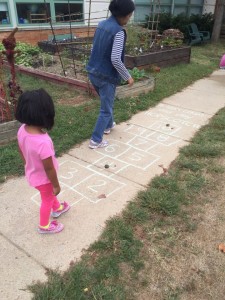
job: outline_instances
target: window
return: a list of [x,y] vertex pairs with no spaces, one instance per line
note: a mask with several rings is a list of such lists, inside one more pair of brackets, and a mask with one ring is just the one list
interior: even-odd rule
[[0,3],[0,24],[4,25],[5,24],[9,24],[10,22],[9,15],[8,4],[3,2],[4,3]]
[[[190,16],[192,14],[201,14],[203,8],[204,0],[159,0],[161,1],[153,0],[134,0],[136,7],[134,14],[136,20],[140,21],[144,21],[147,14],[148,16],[150,12],[157,12],[157,7],[160,7],[160,12],[163,13],[172,13],[172,15],[177,15],[182,13],[186,15],[186,16]],[[154,8],[155,6],[156,10]]]
[[41,3],[18,3],[16,4],[18,19],[18,23],[21,24],[47,23],[49,22],[48,20],[50,8],[49,4]]
[[55,3],[55,10],[56,22],[70,21],[70,20],[74,21],[78,20],[82,21],[83,19],[83,6],[82,4],[72,3]]

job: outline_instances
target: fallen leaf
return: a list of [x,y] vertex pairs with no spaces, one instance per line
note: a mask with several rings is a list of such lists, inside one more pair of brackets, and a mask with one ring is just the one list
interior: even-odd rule
[[106,195],[104,194],[100,194],[98,197],[98,199],[106,198]]
[[219,251],[220,251],[225,253],[225,246],[222,242],[221,245],[220,243],[218,247]]
[[162,165],[157,165],[163,169],[163,172],[162,176],[164,176],[168,174],[168,169],[166,168]]

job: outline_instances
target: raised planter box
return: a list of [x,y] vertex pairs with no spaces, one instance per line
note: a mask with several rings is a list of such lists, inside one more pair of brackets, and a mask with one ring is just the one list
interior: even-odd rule
[[[67,84],[75,87],[79,89],[84,91],[89,92],[94,95],[98,95],[97,94],[94,88],[91,83],[76,79],[65,77],[58,75],[37,70],[20,66],[16,66],[16,70],[21,73],[45,80],[46,80],[60,84]],[[155,83],[155,81],[153,77],[145,77],[144,79],[134,83],[131,87],[127,85],[122,85],[117,87],[116,92],[116,98],[121,99],[121,98],[132,97],[136,96],[140,94],[144,94],[154,89]]]
[[[97,94],[93,86],[88,82],[76,79],[65,77],[58,75],[37,70],[20,66],[16,66],[17,71],[21,73],[22,73],[42,79],[46,80],[60,84],[66,84],[74,86],[79,89],[88,92],[88,91],[92,93],[93,95],[97,95]],[[146,78],[138,82],[136,82],[130,87],[127,85],[118,86],[116,90],[116,97],[119,99],[127,97],[132,97],[137,96],[137,95],[146,93],[154,89],[155,83],[154,78],[150,77],[146,77]]]
[[134,83],[132,86],[126,85],[118,86],[116,90],[116,98],[120,99],[128,97],[134,97],[139,95],[142,94],[148,93],[148,92],[153,90],[155,85],[155,81],[154,78],[150,77],[149,77],[144,78],[144,79]]
[[166,50],[162,50],[158,52],[152,52],[145,54],[137,56],[125,55],[125,64],[127,68],[131,69],[135,67],[140,68],[145,68],[149,67],[153,65],[156,65],[160,67],[164,67],[174,65],[180,63],[189,63],[190,61],[191,51],[191,47],[189,46],[184,46],[184,47]]
[[73,52],[74,57],[76,54],[76,52],[89,54],[90,52],[90,48],[89,50],[84,47],[88,44],[92,44],[93,38],[94,37],[87,37],[83,38],[77,38],[72,40],[72,41],[69,39],[63,41],[59,41],[56,43],[53,41],[42,41],[38,42],[38,46],[45,52],[51,53],[52,54],[56,54],[58,51],[61,52],[65,49],[69,49],[72,53],[73,50],[74,54]]
[[15,120],[13,121],[6,122],[4,123],[0,123],[0,145],[4,145],[7,144],[12,141],[16,139],[17,135],[17,132],[21,124],[17,121]]
[[39,70],[28,68],[21,66],[16,66],[16,70],[20,73],[21,73],[38,78],[52,82],[60,84],[67,84],[71,86],[74,86],[81,90],[85,91],[89,91],[93,93],[94,94],[96,94],[94,87],[88,82],[85,82],[85,81],[67,77],[62,76],[55,74],[50,73],[41,71]]

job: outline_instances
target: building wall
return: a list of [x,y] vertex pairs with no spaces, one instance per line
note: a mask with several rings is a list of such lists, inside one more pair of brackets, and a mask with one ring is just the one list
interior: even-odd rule
[[[18,41],[27,42],[34,44],[41,40],[46,40],[52,32],[50,25],[48,23],[20,24],[18,20],[19,17],[16,10],[16,3],[44,3],[44,0],[0,0],[0,8],[3,3],[8,4],[8,15],[10,20],[10,24],[1,24],[1,17],[0,20],[0,41],[9,34],[9,32],[14,28],[18,26],[19,30],[16,35]],[[83,16],[84,20],[81,22],[72,22],[71,25],[72,33],[78,36],[93,35],[95,26],[97,25],[99,21],[106,18],[109,14],[108,7],[110,0],[69,0],[70,3],[83,3]],[[203,13],[214,12],[214,9],[216,0],[179,0],[160,0],[161,6],[161,10],[170,12],[176,14],[182,11],[189,13],[198,11]],[[134,0],[136,7],[134,18],[135,21],[142,19],[150,12],[153,7],[150,3],[159,2],[155,0]],[[56,17],[54,9],[54,1],[64,3],[68,3],[66,0],[45,0],[50,5],[53,21],[53,26],[55,34],[66,33],[70,33],[70,23],[55,23]],[[90,25],[92,28],[88,29]]]
[[[23,30],[19,30],[16,34],[15,36],[17,41],[27,43],[34,45],[36,45],[40,41],[48,40],[48,37],[53,34],[51,29],[39,30],[34,30],[30,29],[25,31]],[[72,34],[76,36],[77,37],[84,37],[88,36],[92,37],[94,35],[95,29],[97,27],[89,27],[89,30],[86,25],[85,27],[78,28],[72,29]],[[58,29],[54,30],[54,34],[56,35],[61,34],[70,34],[70,30],[64,28],[62,29]],[[0,40],[1,42],[3,38],[5,38],[9,35],[11,31],[3,31],[5,32],[0,32]]]
[[163,13],[163,12],[167,13],[171,13],[173,15],[177,15],[183,12],[186,16],[190,16],[192,14],[202,14],[202,13],[214,11],[214,8],[215,0],[159,0],[161,1],[155,0],[134,0],[135,2],[136,7],[135,14],[135,20],[139,22],[145,21],[146,17],[150,15],[150,19],[153,14]]
[[[95,28],[99,21],[106,18],[108,14],[108,10],[109,0],[91,0],[93,1],[85,0],[70,0],[70,3],[83,3],[83,22],[67,22],[57,23],[55,22],[56,18],[54,7],[55,0],[45,0],[50,3],[52,22],[52,26],[55,34],[59,34],[70,33],[70,27],[73,34],[79,37],[88,36],[86,35],[93,36]],[[43,40],[47,40],[49,35],[52,35],[52,31],[51,27],[47,21],[44,23],[32,23],[27,24],[27,19],[25,24],[21,24],[19,21],[19,12],[17,15],[16,3],[44,3],[44,0],[0,0],[0,12],[2,8],[1,4],[6,5],[7,3],[8,9],[7,15],[10,22],[9,24],[5,23],[4,24],[0,18],[0,41],[7,36],[11,32],[13,28],[18,27],[18,31],[16,35],[17,40],[23,42],[28,42],[32,44],[37,44],[38,41]],[[68,2],[64,0],[60,1],[67,4]],[[56,0],[58,4],[60,0]]]
[[216,0],[205,0],[204,3],[203,9],[203,13],[214,13],[215,6]]

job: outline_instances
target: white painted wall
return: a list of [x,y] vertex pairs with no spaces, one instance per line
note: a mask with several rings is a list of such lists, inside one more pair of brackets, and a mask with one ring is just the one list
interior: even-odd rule
[[111,0],[95,0],[89,1],[91,0],[85,0],[84,4],[84,8],[85,24],[88,25],[89,13],[89,7],[90,9],[91,14],[90,17],[90,25],[96,25],[100,22],[99,21],[103,20],[107,18],[107,14],[109,15],[110,15],[110,11],[109,14],[108,13],[108,8],[110,1]]
[[206,0],[204,1],[203,14],[206,13],[214,13],[215,6],[216,0]]

